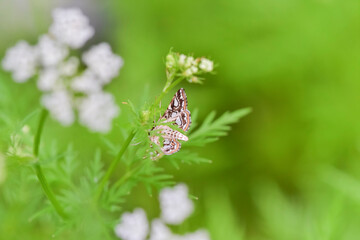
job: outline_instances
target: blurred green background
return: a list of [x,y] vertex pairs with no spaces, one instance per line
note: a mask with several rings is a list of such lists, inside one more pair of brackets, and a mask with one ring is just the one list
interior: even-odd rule
[[[208,77],[204,85],[183,84],[188,96],[190,111],[198,107],[201,120],[213,109],[219,113],[244,107],[252,107],[254,111],[233,127],[229,135],[214,143],[198,150],[202,156],[213,160],[212,164],[181,166],[180,171],[162,162],[175,176],[176,181],[187,183],[192,194],[198,197],[196,211],[185,227],[191,230],[201,227],[208,228],[213,240],[270,239],[359,239],[360,233],[360,18],[360,0],[318,0],[242,0],[124,1],[120,0],[90,1],[0,0],[0,57],[4,56],[6,49],[23,39],[35,44],[39,35],[45,33],[51,23],[51,9],[57,6],[78,6],[83,10],[96,30],[95,37],[89,41],[88,46],[103,41],[109,42],[115,52],[124,58],[125,64],[120,74],[106,89],[116,96],[118,103],[131,99],[136,105],[142,106],[144,88],[149,88],[150,96],[154,97],[160,93],[165,80],[164,59],[171,46],[177,52],[209,57],[219,64],[216,75]],[[30,190],[19,187],[14,193],[22,193],[21,201],[0,202],[0,239],[49,239],[55,228],[51,222],[39,220],[29,223],[28,219],[33,213],[27,210],[34,200]],[[37,108],[40,96],[34,82],[15,84],[8,74],[0,70],[0,112],[8,111],[11,118],[19,121]],[[49,142],[55,138],[63,148],[71,142],[84,160],[92,157],[97,146],[105,147],[98,134],[89,133],[87,129],[77,126],[64,128],[51,119],[47,124],[44,139]],[[159,209],[156,198],[148,196],[143,187],[139,186],[133,192],[124,209],[131,210],[138,206],[146,208],[150,217],[157,217]],[[1,152],[6,153],[11,129],[1,128]],[[5,178],[0,189],[8,184]],[[119,121],[127,121],[120,115]],[[110,137],[117,141],[114,133]]]

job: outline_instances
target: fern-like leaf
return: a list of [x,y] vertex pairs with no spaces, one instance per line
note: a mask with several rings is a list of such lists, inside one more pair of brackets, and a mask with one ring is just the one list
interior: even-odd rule
[[222,136],[226,136],[228,131],[232,128],[228,125],[238,122],[240,118],[244,117],[251,112],[251,108],[243,108],[245,109],[240,109],[233,112],[226,112],[221,116],[215,120],[216,113],[214,111],[209,114],[204,121],[202,125],[189,136],[190,140],[188,144],[194,146],[203,146],[207,144],[218,140],[218,138]]

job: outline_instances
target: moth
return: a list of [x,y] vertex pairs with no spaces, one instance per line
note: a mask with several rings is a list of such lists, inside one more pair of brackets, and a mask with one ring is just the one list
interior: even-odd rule
[[[188,104],[186,95],[185,90],[182,88],[176,92],[163,116],[159,120],[165,123],[172,122],[184,131],[188,131],[191,124],[191,116],[190,112],[187,108]],[[150,139],[153,143],[161,147],[161,151],[166,155],[170,155],[175,153],[179,151],[181,147],[179,140],[184,141],[188,141],[188,137],[180,132],[171,128],[167,125],[159,125],[155,127],[150,131],[155,131],[160,132],[161,138],[155,135],[151,136]],[[161,154],[157,152],[155,153],[158,154],[154,158],[156,159]],[[163,141],[161,146],[160,143],[162,137]]]

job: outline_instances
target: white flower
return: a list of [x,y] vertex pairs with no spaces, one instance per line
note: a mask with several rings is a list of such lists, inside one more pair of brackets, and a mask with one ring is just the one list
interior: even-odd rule
[[104,133],[108,132],[111,128],[112,121],[119,113],[119,109],[115,103],[112,94],[100,92],[98,93],[91,94],[83,99],[80,103],[78,108],[79,112],[79,119],[80,123],[94,131]]
[[186,55],[182,54],[179,56],[179,61],[178,62],[180,66],[183,66],[185,63],[186,57],[187,59]]
[[173,53],[172,55],[171,53],[167,55],[166,58],[166,66],[167,68],[171,68],[174,67],[174,66],[176,62],[175,63],[175,59],[173,55]]
[[72,76],[77,72],[79,64],[79,59],[76,57],[71,57],[66,61],[61,63],[58,68],[59,70],[60,75],[65,76]]
[[36,48],[32,47],[25,41],[19,41],[15,46],[7,50],[4,58],[2,62],[2,65],[4,69],[13,73],[12,75],[14,79],[14,81],[20,83],[25,82],[31,77],[35,74],[37,64],[38,54]]
[[184,65],[186,68],[190,68],[191,66],[196,65],[196,62],[192,56],[188,56],[190,57],[187,57]]
[[87,52],[83,54],[83,60],[90,69],[101,79],[104,84],[109,83],[111,79],[118,75],[120,69],[123,65],[123,60],[121,57],[114,54],[113,53],[109,44],[107,43],[101,43],[95,46],[94,46]]
[[74,121],[75,118],[74,113],[72,107],[72,103],[71,96],[64,90],[59,90],[61,91],[57,91],[47,94],[43,95],[42,99],[41,97],[41,102],[44,107],[49,111],[52,117],[59,121],[62,125],[67,126],[71,125]]
[[193,73],[191,69],[189,68],[185,70],[183,74],[183,75],[188,77],[192,75]]
[[188,77],[193,75],[194,74],[198,72],[198,68],[194,66],[193,66],[189,68],[184,71],[183,75]]
[[56,38],[59,41],[73,48],[79,48],[83,46],[87,40],[91,38],[94,34],[94,29],[89,25],[89,21],[87,17],[83,14],[81,10],[77,8],[72,8],[68,9],[58,8],[53,11],[53,19],[54,21],[49,30]]
[[179,184],[173,188],[164,188],[160,193],[160,198],[161,216],[164,221],[169,224],[180,224],[193,212],[194,208],[193,202],[188,198],[188,187],[184,184]]
[[74,78],[71,84],[72,89],[78,92],[89,93],[98,92],[102,90],[102,86],[99,80],[98,80],[93,72],[89,70],[85,70],[83,74],[78,77]]
[[56,65],[64,59],[68,54],[68,49],[62,44],[47,35],[44,35],[39,38],[38,46],[37,44],[40,60],[43,65],[46,66],[52,66]]
[[115,227],[115,233],[116,235],[124,240],[145,240],[145,239],[148,233],[149,227],[149,225],[147,219],[146,214],[143,209],[137,208],[139,209],[135,209],[133,213],[124,213],[121,218],[121,222],[116,226]]
[[56,68],[52,67],[48,68],[46,68],[40,72],[39,77],[37,83],[38,88],[43,91],[50,91],[55,89],[59,78],[59,74]]
[[193,74],[197,73],[198,72],[198,68],[194,66],[193,66],[190,68]]
[[182,53],[179,57],[179,66],[183,67],[183,75],[187,77],[190,77],[198,72],[198,63],[197,59],[193,59],[195,58],[191,56],[187,56],[183,54]]
[[210,60],[205,58],[202,58],[200,63],[199,65],[200,69],[201,69],[206,72],[210,72],[213,71],[213,61]]
[[170,229],[159,219],[156,219],[152,221],[151,226],[151,231],[149,240],[170,240],[173,234],[172,233]]

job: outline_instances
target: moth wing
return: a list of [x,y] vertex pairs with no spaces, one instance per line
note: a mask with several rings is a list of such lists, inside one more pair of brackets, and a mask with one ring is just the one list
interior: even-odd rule
[[175,121],[173,122],[186,132],[189,128],[191,123],[191,116],[190,112],[187,108],[188,103],[187,101],[187,97],[184,89],[182,88],[176,92],[162,118],[167,120],[167,122],[173,121]]
[[175,138],[165,138],[163,142],[163,147],[161,149],[165,155],[170,155],[179,151],[181,147],[180,141],[179,143]]

